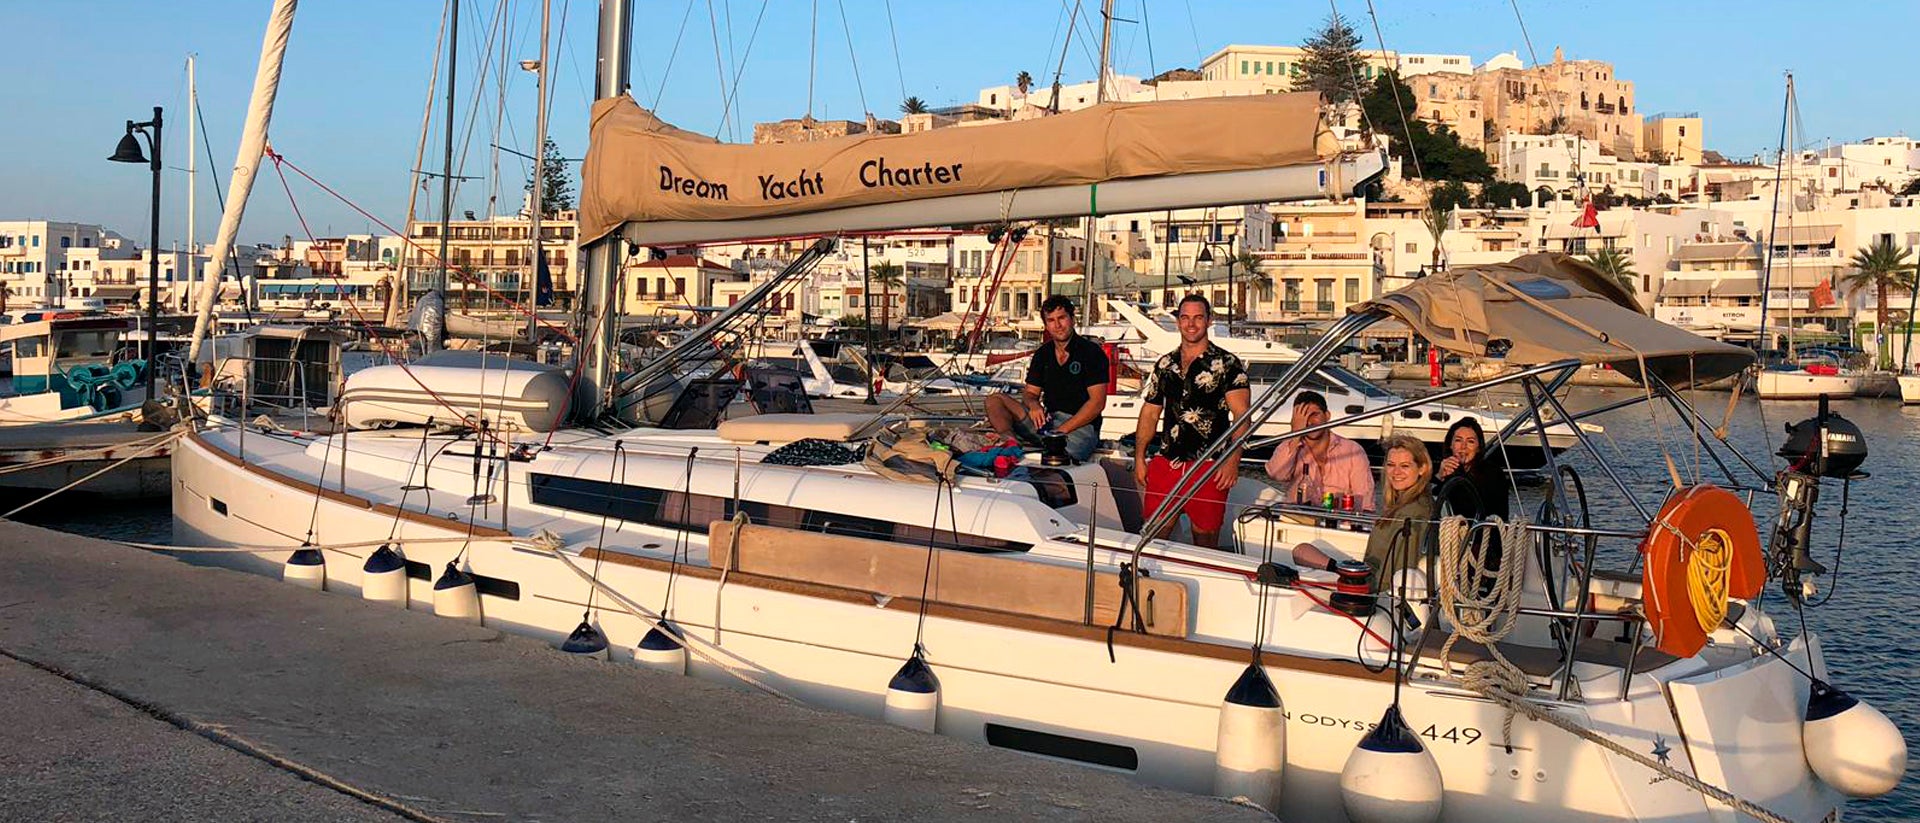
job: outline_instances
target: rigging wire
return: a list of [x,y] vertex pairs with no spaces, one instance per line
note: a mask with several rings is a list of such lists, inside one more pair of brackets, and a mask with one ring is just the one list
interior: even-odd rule
[[653,99],[650,110],[657,111],[666,86],[671,76],[690,16],[693,9],[694,0],[689,0],[674,41],[667,63]]
[[[725,102],[733,98],[729,88],[723,49],[720,38],[718,21],[714,8],[713,0],[706,0],[711,36],[713,44],[717,79],[722,105],[720,115],[720,121],[715,130],[715,138],[718,139],[720,133],[736,126],[730,115],[730,109]],[[737,127],[728,133],[737,139]]]
[[1205,54],[1202,48],[1198,34],[1191,0],[1186,0],[1186,11],[1196,59],[1196,65],[1204,64]]
[[843,27],[843,32],[848,50],[857,92],[860,98],[863,115],[872,116],[873,112],[868,104],[864,91],[864,85],[859,67],[848,20],[845,13],[844,0],[836,0]]
[[[1146,0],[1141,0],[1139,8],[1142,27],[1145,31],[1146,47],[1149,65],[1149,77],[1158,77],[1157,61],[1154,54],[1153,38]],[[1158,102],[1160,85],[1157,81],[1153,86],[1153,98]]]
[[[1400,116],[1403,135],[1407,141],[1408,155],[1413,164],[1416,177],[1424,179],[1424,174],[1417,151],[1415,148],[1406,106],[1400,95],[1400,78],[1397,69],[1393,75],[1395,82],[1389,84],[1395,103],[1395,107]],[[1367,9],[1375,35],[1376,44],[1384,54],[1387,50],[1377,13],[1372,0],[1366,0]],[[1360,110],[1365,119],[1365,107],[1363,103]]]
[[[898,45],[898,39],[891,6],[891,0],[883,0],[886,15],[888,23],[889,33],[901,98],[903,101],[907,96],[904,80],[904,73]],[[763,1],[763,11],[765,6]]]
[[817,24],[818,0],[812,0],[811,5],[809,37],[808,89],[806,114],[809,120],[813,119],[814,107],[815,76],[817,57]]
[[747,63],[750,59],[754,45],[768,6],[768,0],[762,0],[760,10],[756,17],[745,49],[742,53],[735,67],[735,71],[727,98],[722,101],[724,109],[730,107],[734,110],[734,121],[737,125],[740,121],[738,110],[739,104],[738,93],[742,74]]

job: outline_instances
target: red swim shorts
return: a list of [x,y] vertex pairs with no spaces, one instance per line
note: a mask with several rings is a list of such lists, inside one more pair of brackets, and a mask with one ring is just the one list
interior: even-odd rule
[[[1210,476],[1185,504],[1182,510],[1190,520],[1191,528],[1197,532],[1218,532],[1223,526],[1227,493],[1216,486]],[[1183,474],[1195,464],[1183,463],[1177,466],[1163,457],[1155,456],[1149,461],[1144,499],[1146,512],[1149,516],[1168,495],[1173,493]],[[1210,466],[1213,461],[1206,461],[1202,466]]]

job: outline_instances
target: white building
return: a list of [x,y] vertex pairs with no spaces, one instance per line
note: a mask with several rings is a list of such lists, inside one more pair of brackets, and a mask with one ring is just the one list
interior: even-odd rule
[[110,234],[97,225],[43,220],[21,220],[17,221],[0,221],[0,284],[7,290],[10,308],[22,305],[58,306],[66,289],[60,279],[61,273],[71,269],[68,258],[72,250],[98,249]]
[[1401,53],[1398,58],[1398,72],[1403,79],[1426,74],[1446,73],[1468,75],[1473,73],[1474,67],[1470,56],[1462,54],[1413,54]]

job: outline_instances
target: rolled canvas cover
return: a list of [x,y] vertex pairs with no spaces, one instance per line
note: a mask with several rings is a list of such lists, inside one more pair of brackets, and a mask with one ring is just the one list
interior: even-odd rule
[[1338,154],[1337,143],[1323,127],[1315,93],[1287,94],[1142,103],[1112,103],[1038,119],[895,135],[865,134],[807,142],[747,145],[725,144],[670,126],[622,95],[594,104],[588,155],[583,166],[580,217],[583,242],[597,240],[629,221],[743,219],[937,197],[1167,175],[1269,168],[1312,163]]
[[1743,371],[1755,359],[1752,350],[1707,339],[1646,316],[1625,288],[1586,262],[1563,254],[1540,253],[1521,256],[1505,263],[1458,267],[1431,274],[1409,285],[1348,309],[1355,313],[1378,311],[1395,317],[1438,348],[1468,356],[1485,356],[1502,347],[1507,364],[1527,366],[1572,359],[1589,364],[1607,363],[1637,382],[1644,382],[1641,366],[1675,388],[1710,382]]

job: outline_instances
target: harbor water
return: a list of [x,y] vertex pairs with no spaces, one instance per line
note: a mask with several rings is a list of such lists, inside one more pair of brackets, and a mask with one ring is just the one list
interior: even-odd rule
[[[1820,579],[1814,606],[1804,610],[1805,626],[1820,634],[1835,684],[1882,709],[1906,734],[1910,751],[1920,751],[1920,569],[1909,550],[1920,530],[1915,501],[1920,499],[1920,407],[1906,408],[1888,399],[1835,401],[1832,409],[1861,427],[1872,453],[1863,469],[1871,475],[1844,489],[1838,481],[1824,481],[1814,531],[1814,557],[1834,572]],[[1595,418],[1606,431],[1591,438],[1607,464],[1653,509],[1671,485],[1668,460],[1686,482],[1697,478],[1726,485],[1726,477],[1707,454],[1692,448],[1690,427],[1663,405],[1642,403]],[[171,530],[170,510],[165,502],[106,506],[78,497],[46,503],[20,516],[22,520],[89,536],[141,542],[168,542]],[[1815,415],[1813,402],[1760,402],[1743,397],[1732,413],[1728,439],[1769,474],[1782,464],[1770,456],[1784,441],[1783,426]],[[1561,457],[1584,481],[1594,525],[1637,529],[1645,524],[1614,488],[1593,456],[1578,448]],[[1889,796],[1849,804],[1848,821],[1903,821],[1920,819],[1920,781],[1911,776]],[[1575,411],[1623,399],[1630,389],[1576,389],[1567,403]],[[1765,594],[1764,605],[1784,632],[1794,632],[1801,618],[1774,587]],[[1625,541],[1602,542],[1602,568],[1625,569],[1632,564],[1633,546]],[[1729,394],[1703,391],[1694,398],[1699,411],[1716,424],[1726,415]],[[1482,401],[1502,414],[1519,411],[1518,395],[1489,393]],[[1765,541],[1775,503],[1770,495],[1754,497]],[[1727,457],[1740,485],[1757,486],[1761,478]],[[1544,485],[1521,488],[1521,501],[1538,500]]]

